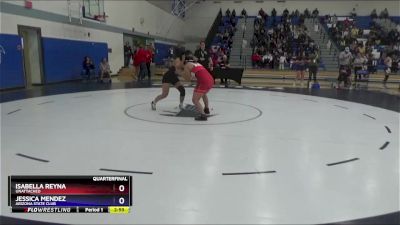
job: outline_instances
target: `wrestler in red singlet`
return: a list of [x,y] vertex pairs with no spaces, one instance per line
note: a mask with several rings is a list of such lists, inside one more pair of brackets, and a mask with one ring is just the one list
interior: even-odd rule
[[204,94],[208,93],[211,88],[212,88],[214,84],[214,80],[212,76],[201,64],[197,63],[193,63],[193,67],[194,66],[191,71],[191,73],[195,76],[197,80],[197,84],[195,88],[194,92],[196,92]]

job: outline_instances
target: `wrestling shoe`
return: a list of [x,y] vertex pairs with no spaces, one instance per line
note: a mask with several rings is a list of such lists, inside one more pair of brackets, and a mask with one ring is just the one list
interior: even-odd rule
[[204,112],[207,116],[208,114],[209,116],[210,112],[209,108],[204,108]]
[[180,103],[179,105],[179,109],[182,110],[184,109],[183,103]]

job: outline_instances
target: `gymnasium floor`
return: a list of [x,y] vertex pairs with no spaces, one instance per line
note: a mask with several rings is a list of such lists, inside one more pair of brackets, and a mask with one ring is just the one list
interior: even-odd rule
[[[129,83],[98,84],[70,82],[1,93],[1,153],[2,183],[6,184],[8,175],[133,175],[133,211],[127,215],[93,214],[11,214],[6,202],[7,188],[1,190],[3,220],[18,223],[23,219],[53,223],[78,224],[203,223],[277,224],[372,223],[399,224],[400,209],[399,150],[399,96],[374,91],[325,89],[317,91],[292,88],[281,89],[256,87],[250,88],[214,88],[209,95],[213,116],[206,122],[195,122],[192,117],[193,109],[190,103],[193,87],[187,87],[186,108],[181,112],[177,107],[178,92],[172,88],[167,100],[160,102],[157,111],[151,111],[149,103],[160,91],[159,85],[148,86]],[[128,171],[123,173],[100,171],[103,169]],[[136,172],[151,172],[140,175]],[[20,155],[37,158],[31,159]]]

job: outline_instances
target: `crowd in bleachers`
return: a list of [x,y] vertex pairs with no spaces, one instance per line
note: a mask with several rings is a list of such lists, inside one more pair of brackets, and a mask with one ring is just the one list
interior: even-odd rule
[[[398,29],[386,30],[378,24],[371,20],[369,27],[363,28],[359,27],[357,23],[357,17],[345,17],[339,18],[335,15],[331,16],[327,14],[325,17],[321,18],[322,22],[327,25],[328,33],[342,52],[346,48],[348,48],[353,57],[354,62],[353,66],[355,75],[363,66],[368,68],[368,72],[371,73],[376,72],[378,68],[382,68],[385,67],[384,62],[388,55],[392,60],[392,72],[397,72],[400,58],[400,30]],[[379,18],[383,18],[387,18],[390,16],[385,8],[380,14]],[[371,19],[378,18],[375,8],[371,13]]]
[[319,13],[317,8],[311,13],[307,8],[301,15],[298,10],[294,11],[290,14],[286,8],[279,18],[275,9],[272,9],[270,16],[261,8],[254,22],[254,35],[250,44],[253,49],[253,53],[252,58],[253,66],[257,68],[284,69],[287,64],[292,68],[292,65],[297,63],[306,64],[308,59],[318,55],[319,46],[309,37],[307,29],[304,25],[305,18],[317,18]]
[[[233,41],[233,36],[237,30],[237,26],[238,18],[235,10],[229,11],[231,10],[227,9],[224,16],[222,17],[218,31],[213,41],[210,51],[212,61],[214,66],[219,66],[220,63],[224,61],[224,58],[229,59],[232,47]],[[246,14],[246,12],[242,10],[242,14]]]
[[323,23],[326,23],[328,27],[328,31],[333,41],[337,42],[341,49],[344,49],[345,46],[349,46],[353,43],[359,39],[365,39],[366,47],[372,47],[376,45],[389,45],[395,43],[399,41],[399,32],[396,30],[394,30],[387,32],[380,26],[373,22],[369,25],[371,26],[367,29],[363,29],[358,27],[356,21],[351,18],[347,17],[343,20],[338,21],[337,16],[330,16],[328,15],[323,18]]
[[[327,15],[323,17],[319,17],[319,12],[317,8],[312,11],[306,9],[301,13],[297,10],[290,12],[286,8],[279,17],[276,10],[272,9],[269,15],[261,7],[254,21],[254,35],[250,43],[253,50],[251,59],[255,68],[285,69],[290,68],[297,71],[299,75],[298,78],[302,80],[304,76],[304,71],[308,69],[310,73],[310,80],[312,73],[314,77],[321,61],[319,57],[320,53],[319,47],[310,37],[304,22],[306,18],[319,18],[323,24],[327,25],[329,34],[333,43],[337,45],[341,51],[348,47],[351,58],[351,66],[354,70],[354,74],[358,74],[358,72],[367,68],[369,72],[374,72],[379,64],[383,65],[389,62],[393,64],[392,71],[396,72],[400,58],[400,30],[395,29],[388,31],[373,22],[368,26],[357,27],[357,13],[355,9],[351,10],[348,16],[340,17]],[[213,67],[229,64],[228,63],[233,42],[233,37],[237,29],[238,18],[234,9],[232,12],[228,9],[225,13],[220,22],[220,26],[209,52]],[[371,18],[388,18],[387,8],[377,15],[375,9],[371,14]],[[248,16],[246,10],[244,8],[239,16],[246,18]],[[333,45],[329,39],[329,45]]]
[[[389,14],[387,8],[385,8],[385,9],[381,11],[380,16],[379,14],[379,18],[387,18],[385,19],[389,18]],[[378,18],[378,15],[376,9],[374,9],[371,13],[371,15],[370,13],[371,18],[375,19]]]

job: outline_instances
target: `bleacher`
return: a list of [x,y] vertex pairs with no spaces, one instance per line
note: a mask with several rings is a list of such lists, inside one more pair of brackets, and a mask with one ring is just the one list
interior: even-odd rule
[[[218,32],[223,34],[228,27],[229,27],[230,23],[230,17],[224,16],[222,18],[222,24],[218,26]],[[212,41],[211,45],[217,46],[221,47],[222,45],[222,39],[221,39],[216,36],[215,36]],[[237,15],[235,18],[236,25],[238,22],[239,17]]]
[[[289,87],[292,85],[292,81],[295,77],[295,74],[287,70],[283,71],[264,69],[247,69],[244,71],[242,83],[245,86],[268,86],[272,87],[276,86]],[[364,87],[372,88],[377,90],[381,88],[384,75],[383,72],[383,59],[380,59],[377,66],[378,72],[370,75],[368,80],[360,83],[362,86],[366,82]],[[321,85],[321,88],[332,88],[337,79],[337,71],[326,71],[320,70],[318,77],[318,80]],[[357,16],[354,20],[358,29],[369,29],[374,21],[372,20],[370,16]],[[230,24],[230,17],[222,16],[219,20],[216,31],[223,34]],[[391,76],[387,85],[392,88],[398,88],[400,81],[400,76]],[[210,46],[216,46],[224,48],[225,47],[221,38],[214,35]],[[269,15],[267,22],[263,24],[266,31],[271,28],[273,28],[273,17]],[[282,23],[282,16],[278,15],[275,18],[275,26],[276,26]],[[292,24],[299,25],[300,17],[293,17],[291,20]],[[291,43],[293,51],[298,48],[297,43],[293,42]],[[380,51],[384,51],[385,46],[376,46]],[[239,22],[240,16],[234,17],[237,25]],[[156,79],[160,78],[161,73],[157,70]],[[391,19],[395,21],[400,19],[400,17],[391,17]],[[310,21],[313,19],[309,19],[307,27],[310,32]],[[324,63],[321,59],[320,68],[324,67]],[[241,30],[241,27],[236,26],[236,30]],[[257,16],[249,16],[247,18],[254,18]],[[254,26],[252,21],[248,26]],[[326,28],[327,24],[322,24]],[[338,52],[334,54],[337,56]],[[306,78],[307,80],[307,73]]]

